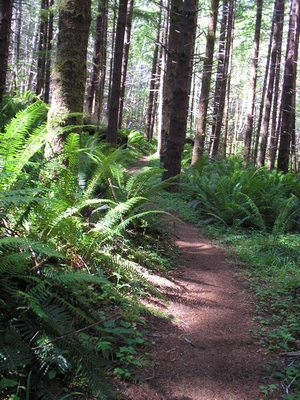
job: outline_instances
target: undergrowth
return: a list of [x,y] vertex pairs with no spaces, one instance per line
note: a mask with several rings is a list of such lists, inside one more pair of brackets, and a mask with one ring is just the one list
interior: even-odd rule
[[[48,107],[38,99],[30,97],[28,106],[20,108],[15,116],[8,112],[0,136],[0,292],[0,397],[15,400],[68,398],[72,396],[96,396],[102,399],[112,399],[111,382],[114,378],[132,379],[134,368],[140,365],[138,350],[140,346],[145,346],[143,308],[139,303],[139,297],[150,295],[163,296],[147,279],[145,271],[166,274],[172,261],[169,256],[173,246],[167,239],[165,228],[159,217],[167,214],[156,206],[156,194],[169,184],[161,181],[161,168],[147,168],[132,174],[128,170],[128,163],[142,154],[148,146],[140,134],[134,132],[128,134],[126,149],[109,149],[99,135],[68,133],[63,152],[58,156],[44,157],[44,147],[51,139],[44,122]],[[6,107],[11,111],[14,101]]]
[[242,274],[246,275],[256,308],[256,321],[259,327],[252,335],[269,352],[271,359],[266,383],[260,387],[266,398],[273,398],[274,395],[283,399],[300,400],[300,255],[299,251],[300,235],[300,223],[299,194],[300,182],[298,176],[291,174],[282,175],[280,172],[244,167],[239,159],[232,160],[208,163],[208,160],[200,160],[200,166],[188,169],[182,176],[181,193],[164,193],[160,200],[163,205],[186,221],[193,223],[201,228],[203,232],[226,250],[227,254],[241,266]]

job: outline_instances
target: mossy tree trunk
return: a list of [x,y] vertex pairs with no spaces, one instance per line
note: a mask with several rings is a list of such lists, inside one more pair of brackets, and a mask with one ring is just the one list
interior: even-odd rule
[[128,0],[119,0],[118,17],[117,28],[115,42],[114,60],[112,81],[112,85],[109,109],[108,123],[106,139],[107,142],[114,146],[117,144],[118,117],[120,100],[121,92],[121,87],[122,65],[124,49],[124,42],[126,23],[128,3]]
[[[163,174],[163,180],[177,176],[181,171],[181,159],[186,137],[186,133],[188,113],[189,98],[191,83],[192,64],[196,29],[198,0],[185,0],[183,6],[181,17],[181,27],[177,58],[177,63],[172,104],[172,110],[170,122],[170,126],[164,163],[164,169],[166,170]],[[178,183],[172,189],[173,190],[178,190]]]
[[217,22],[218,18],[219,0],[211,0],[210,11],[208,21],[208,27],[206,39],[206,47],[205,58],[203,63],[202,80],[199,102],[196,130],[191,164],[195,165],[199,157],[203,155],[204,147],[207,118],[211,85],[211,81],[213,66],[213,61],[215,42]]
[[180,35],[179,36],[181,25],[181,14],[183,6],[183,0],[172,0],[171,3],[170,15],[169,19],[170,21],[167,51],[167,60],[165,81],[163,97],[163,112],[162,117],[161,140],[159,149],[160,161],[164,162],[170,125],[170,120],[172,109],[173,91],[176,72],[177,54]]
[[295,124],[295,107],[296,85],[299,35],[299,16],[300,0],[291,0],[290,18],[288,36],[286,56],[282,90],[281,107],[281,114],[280,137],[277,168],[286,174],[289,170],[289,166],[291,151],[292,138],[294,134]]
[[5,87],[7,67],[8,55],[9,41],[12,12],[13,0],[5,0],[0,2],[0,103],[2,102],[2,98]]
[[59,10],[59,30],[57,42],[57,50],[56,59],[52,70],[53,88],[53,93],[51,105],[48,116],[48,128],[57,132],[55,139],[50,144],[52,153],[60,154],[69,131],[63,128],[70,125],[82,126],[82,117],[87,68],[86,61],[88,40],[91,17],[91,0],[61,0]]

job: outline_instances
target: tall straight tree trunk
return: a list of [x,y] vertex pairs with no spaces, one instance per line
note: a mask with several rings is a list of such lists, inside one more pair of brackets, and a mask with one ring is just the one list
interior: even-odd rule
[[162,6],[157,18],[157,25],[156,38],[154,48],[154,52],[152,61],[152,65],[150,83],[148,102],[146,117],[145,130],[144,134],[145,138],[149,140],[153,137],[154,125],[155,115],[156,109],[157,89],[158,67],[159,49],[160,33],[162,21]]
[[8,55],[10,32],[11,22],[12,16],[12,12],[13,0],[2,0],[0,3],[0,103],[2,102],[3,94],[5,90],[6,77],[7,71]]
[[266,153],[268,136],[269,130],[269,126],[271,115],[274,91],[279,90],[274,85],[276,75],[276,71],[280,66],[280,61],[278,64],[278,57],[280,52],[282,31],[283,27],[284,11],[285,0],[276,0],[274,7],[274,21],[273,36],[271,52],[270,57],[270,68],[268,85],[264,116],[263,120],[261,137],[260,150],[258,161],[258,166],[260,167],[264,166],[265,162]]
[[253,124],[254,116],[256,87],[257,77],[258,63],[259,47],[261,26],[262,14],[263,0],[257,0],[257,7],[255,29],[252,57],[251,64],[250,89],[250,93],[247,114],[247,119],[245,136],[244,153],[243,157],[244,163],[248,163],[250,158],[251,146],[253,130]]
[[117,28],[116,33],[115,44],[114,59],[113,68],[112,85],[110,101],[109,106],[108,123],[106,139],[113,147],[117,144],[118,118],[120,100],[121,88],[122,61],[123,59],[124,43],[125,31],[127,14],[128,2],[127,0],[119,0],[118,17]]
[[51,65],[52,53],[53,43],[52,45],[53,37],[53,28],[54,16],[53,12],[54,0],[50,0],[49,6],[48,9],[48,37],[47,35],[48,40],[46,46],[46,57],[45,76],[44,97],[44,101],[49,104],[50,95],[50,91],[51,69]]
[[169,18],[169,13],[170,1],[166,0],[162,3],[164,11],[163,12],[162,35],[161,39],[160,54],[159,77],[158,97],[157,118],[157,155],[161,155],[162,137],[162,129],[164,109],[163,107],[164,99],[164,95],[166,75],[167,53],[168,40]]
[[232,34],[231,38],[230,53],[229,51],[228,64],[227,84],[226,87],[227,87],[225,99],[224,112],[224,134],[222,146],[222,155],[224,159],[226,159],[227,153],[228,139],[230,135],[228,134],[229,120],[229,108],[230,100],[231,80],[231,76],[233,56],[233,41],[234,39]]
[[157,17],[157,26],[156,37],[154,47],[154,52],[153,54],[152,65],[150,83],[148,102],[147,110],[146,115],[145,131],[144,135],[148,140],[153,138],[154,129],[154,125],[156,110],[157,89],[158,85],[158,69],[159,49],[159,45],[161,33],[160,34],[162,22],[162,0],[160,0],[160,11]]
[[270,37],[267,54],[268,54],[266,65],[263,82],[262,89],[261,97],[258,116],[256,127],[255,144],[254,142],[252,160],[253,165],[256,165],[258,153],[259,142],[261,130],[263,115],[265,102],[265,98],[267,87],[269,73],[270,67],[270,56],[272,45],[272,40],[274,28],[274,18],[273,16],[272,21]]
[[203,63],[202,82],[199,103],[198,113],[195,137],[194,145],[193,150],[192,160],[191,164],[194,165],[197,161],[199,157],[203,155],[206,128],[208,107],[210,91],[212,72],[216,29],[218,16],[219,0],[211,0],[211,5],[208,23],[208,28],[206,40],[206,49],[205,58]]
[[104,14],[103,11],[103,1],[99,1],[98,4],[96,23],[95,32],[94,44],[92,64],[92,71],[89,84],[86,102],[86,109],[87,113],[91,116],[93,115],[95,111],[96,93],[99,86],[100,64],[100,59],[102,40],[101,42],[102,35]]
[[278,148],[279,137],[280,117],[280,112],[278,112],[279,107],[279,103],[281,72],[280,67],[281,63],[282,51],[283,24],[284,18],[284,14],[282,20],[282,26],[280,31],[278,47],[277,63],[275,73],[274,96],[272,114],[271,128],[270,135],[269,151],[268,156],[268,169],[271,170],[275,167],[276,156]]
[[286,56],[284,72],[281,105],[281,117],[280,138],[277,168],[287,174],[289,167],[291,141],[294,129],[295,113],[296,78],[297,74],[297,60],[299,37],[299,12],[300,0],[291,0],[290,18],[289,25],[288,39]]
[[130,42],[131,38],[132,19],[134,3],[134,0],[128,0],[128,6],[126,22],[125,30],[124,47],[122,67],[121,80],[120,105],[119,103],[118,127],[120,129],[122,128],[123,118],[124,99],[125,95],[126,84],[127,72],[129,57]]
[[280,75],[281,53],[282,39],[283,29],[281,32],[279,49],[278,50],[277,64],[275,74],[274,94],[272,114],[271,128],[270,135],[270,139],[268,157],[268,169],[270,170],[274,169],[275,165],[276,155],[278,146],[279,132],[277,123],[278,119],[278,115],[279,93],[280,79],[281,73]]
[[99,84],[95,91],[95,113],[97,117],[97,123],[100,124],[103,113],[103,107],[105,88],[106,77],[107,63],[107,51],[108,29],[108,0],[102,0],[102,15],[103,15],[102,19],[101,38],[99,65]]
[[38,53],[37,74],[37,79],[36,94],[43,97],[44,93],[45,82],[46,60],[46,49],[48,42],[48,15],[46,14],[49,7],[49,3],[48,0],[42,0],[41,3],[40,20],[39,43]]
[[218,152],[222,126],[225,103],[227,83],[229,60],[230,54],[231,54],[232,38],[235,10],[235,0],[229,0],[229,5],[227,0],[223,4],[223,11],[221,31],[217,75],[216,82],[214,106],[214,114],[210,147],[210,156],[213,158],[217,156]]
[[164,162],[166,150],[167,140],[169,132],[171,114],[172,110],[172,105],[173,91],[176,71],[177,55],[179,41],[180,35],[179,36],[181,25],[181,14],[183,6],[183,0],[171,0],[169,23],[169,31],[167,53],[167,60],[164,86],[163,101],[163,110],[161,132],[161,141],[159,149],[160,161]]
[[109,70],[108,89],[108,100],[107,98],[108,108],[109,108],[110,101],[112,88],[113,74],[113,64],[114,60],[115,42],[116,31],[117,21],[117,12],[116,10],[118,9],[117,4],[117,0],[114,0],[113,11],[113,19],[110,37],[111,41],[110,60]]
[[[185,0],[183,6],[181,17],[181,25],[179,47],[178,49],[176,74],[174,87],[171,118],[170,121],[170,127],[164,164],[164,169],[166,170],[163,174],[163,180],[167,179],[171,177],[176,177],[181,171],[181,159],[186,137],[186,131],[188,115],[189,96],[190,92],[192,66],[192,62],[195,40],[198,0]],[[178,185],[175,185],[174,189],[178,189]]]
[[[59,30],[58,34],[56,59],[54,64],[52,73],[53,81],[53,93],[51,105],[48,115],[48,128],[57,132],[56,138],[50,145],[50,152],[60,154],[62,151],[64,143],[68,133],[63,128],[68,125],[82,125],[82,114],[78,116],[78,114],[83,112],[83,107],[86,79],[86,62],[89,31],[91,16],[91,0],[61,0],[59,8]],[[73,112],[77,114],[76,116],[72,116]],[[77,38],[80,37],[80,42]]]

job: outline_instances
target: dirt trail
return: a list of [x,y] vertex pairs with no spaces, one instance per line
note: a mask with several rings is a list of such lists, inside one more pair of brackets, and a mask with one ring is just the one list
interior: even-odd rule
[[259,347],[252,343],[252,337],[249,328],[254,327],[251,310],[253,306],[250,296],[245,293],[243,283],[234,278],[235,268],[226,259],[225,253],[211,245],[209,241],[201,236],[197,228],[189,224],[178,223],[176,242],[180,249],[184,265],[183,269],[174,273],[172,278],[159,281],[160,289],[166,294],[169,301],[168,306],[156,301],[155,307],[174,317],[170,322],[152,317],[148,339],[152,345],[148,350],[152,355],[152,361],[138,372],[142,382],[134,386],[130,384],[121,390],[123,399],[142,400],[259,400],[263,398],[259,389],[267,362],[267,358]]

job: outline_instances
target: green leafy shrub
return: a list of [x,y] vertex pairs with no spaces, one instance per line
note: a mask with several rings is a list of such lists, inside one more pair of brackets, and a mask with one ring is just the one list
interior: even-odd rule
[[[32,398],[50,399],[81,393],[111,398],[107,377],[107,371],[116,373],[119,377],[128,378],[131,373],[131,367],[137,365],[136,349],[145,342],[136,325],[141,309],[135,299],[147,291],[160,295],[145,278],[144,270],[150,268],[164,272],[164,267],[158,256],[145,249],[143,238],[153,227],[159,232],[159,220],[152,217],[162,211],[155,209],[154,196],[168,183],[161,183],[159,168],[147,169],[131,176],[125,165],[126,151],[121,149],[111,151],[95,137],[68,133],[63,154],[46,160],[43,155],[44,146],[49,137],[43,121],[48,108],[45,104],[37,101],[11,119],[0,139],[1,195],[0,204],[0,288],[2,295],[0,303],[0,395],[23,399]],[[132,243],[138,243],[136,249]]]

